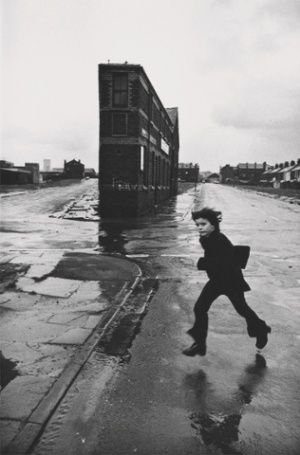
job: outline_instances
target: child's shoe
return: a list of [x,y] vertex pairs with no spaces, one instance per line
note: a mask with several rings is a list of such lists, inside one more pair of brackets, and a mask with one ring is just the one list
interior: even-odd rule
[[256,348],[260,350],[264,348],[268,342],[268,333],[271,333],[271,328],[264,323],[264,327],[261,328],[256,336]]
[[187,356],[194,356],[197,354],[201,356],[205,356],[206,352],[206,342],[198,343],[195,342],[189,347],[183,350],[183,354]]

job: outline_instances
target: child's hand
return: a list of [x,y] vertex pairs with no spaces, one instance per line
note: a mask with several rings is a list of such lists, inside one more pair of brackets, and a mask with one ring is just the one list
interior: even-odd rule
[[197,263],[197,269],[200,270],[206,270],[206,262],[204,258],[205,257],[200,257]]

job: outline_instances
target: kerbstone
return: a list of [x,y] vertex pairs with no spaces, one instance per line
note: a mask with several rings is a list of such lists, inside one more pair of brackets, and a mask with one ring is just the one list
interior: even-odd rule
[[47,377],[22,376],[16,378],[12,381],[1,391],[0,400],[0,418],[22,420],[26,419],[36,407],[45,394],[49,389],[54,381],[54,379]]
[[69,330],[68,331],[52,340],[51,339],[51,343],[56,344],[69,344],[80,345],[84,343],[87,338],[90,334],[91,333],[89,329],[77,328]]

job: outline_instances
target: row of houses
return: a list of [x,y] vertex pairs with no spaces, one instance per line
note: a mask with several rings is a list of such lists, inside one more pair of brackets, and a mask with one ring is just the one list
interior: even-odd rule
[[223,183],[239,183],[237,182],[244,183],[257,183],[261,180],[263,172],[264,173],[268,167],[266,162],[262,163],[240,163],[235,166],[230,166],[232,165],[227,164],[223,167],[220,168],[220,182]]
[[220,183],[235,183],[255,185],[260,185],[277,187],[283,187],[300,188],[300,159],[296,162],[293,160],[289,162],[287,161],[283,163],[278,163],[273,166],[269,165],[265,162],[261,163],[240,163],[236,166],[232,166],[228,164],[220,168]]
[[38,163],[27,163],[23,166],[15,166],[14,163],[4,160],[0,160],[0,185],[17,185],[36,184],[40,184],[40,172]]
[[268,185],[272,184],[272,186],[277,187],[291,187],[300,188],[300,159],[298,159],[297,162],[293,161],[277,164],[275,166],[268,169],[263,173],[261,183]]
[[38,184],[45,182],[62,180],[65,179],[81,179],[85,177],[96,177],[96,173],[94,169],[90,168],[85,168],[84,164],[79,160],[74,159],[68,162],[65,159],[63,168],[56,168],[46,171],[40,171],[39,163],[27,163],[23,166],[15,166],[14,163],[4,160],[0,160],[0,185],[15,185]]

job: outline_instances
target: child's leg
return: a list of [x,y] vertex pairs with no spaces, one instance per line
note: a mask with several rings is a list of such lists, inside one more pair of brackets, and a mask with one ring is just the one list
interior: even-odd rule
[[188,332],[194,339],[197,343],[201,343],[205,342],[207,336],[208,326],[208,311],[210,307],[213,302],[221,293],[210,280],[204,287],[194,307],[195,321],[193,326]]
[[250,337],[257,337],[257,348],[263,348],[267,343],[267,333],[271,333],[271,330],[262,319],[260,319],[256,313],[250,308],[245,299],[244,293],[241,290],[240,292],[236,291],[237,292],[228,293],[226,294],[232,303],[235,309],[240,315],[246,319],[247,325],[247,330]]

